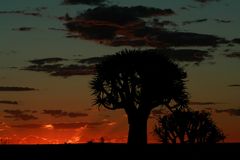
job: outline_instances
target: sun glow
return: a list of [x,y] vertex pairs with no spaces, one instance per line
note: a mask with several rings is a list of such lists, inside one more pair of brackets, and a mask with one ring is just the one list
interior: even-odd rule
[[43,128],[51,130],[55,128],[54,127],[52,124],[45,124],[47,125],[43,125]]

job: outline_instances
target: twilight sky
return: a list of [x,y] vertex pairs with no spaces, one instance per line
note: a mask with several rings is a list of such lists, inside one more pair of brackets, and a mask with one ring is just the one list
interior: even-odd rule
[[[188,72],[187,91],[191,94],[190,105],[194,110],[207,110],[211,112],[214,120],[227,136],[226,142],[240,142],[240,76],[239,72],[240,64],[240,16],[239,12],[240,6],[240,0],[171,0],[167,1],[153,0],[92,0],[87,4],[73,4],[69,3],[76,0],[61,0],[9,0],[0,2],[0,138],[11,143],[27,144],[25,143],[73,143],[86,142],[91,140],[98,141],[103,136],[107,142],[126,142],[128,130],[127,118],[123,110],[110,111],[92,106],[92,99],[89,87],[89,82],[92,77],[92,66],[104,55],[113,54],[125,48],[132,49],[160,48],[168,47],[172,58]],[[148,142],[157,142],[157,138],[152,133],[155,120],[150,117],[148,128]],[[158,107],[153,113],[151,117],[155,117],[160,111]]]

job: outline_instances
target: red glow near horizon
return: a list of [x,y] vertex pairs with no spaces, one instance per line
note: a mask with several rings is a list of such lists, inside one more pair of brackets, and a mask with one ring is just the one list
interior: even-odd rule
[[[82,144],[91,142],[92,143],[102,143],[104,140],[104,143],[127,143],[127,135],[114,134],[112,137],[111,135],[107,136],[97,135],[88,131],[89,132],[83,131],[87,129],[83,127],[76,130],[64,130],[58,131],[54,130],[54,129],[51,124],[48,124],[43,127],[46,131],[44,132],[41,128],[40,130],[36,130],[30,134],[29,135],[27,131],[23,132],[17,132],[17,134],[15,134],[7,136],[0,136],[0,144]],[[232,137],[233,138],[228,138],[223,142],[226,143],[233,143],[240,142],[240,140],[237,133],[234,133]],[[149,144],[156,143],[160,143],[157,137],[153,135],[150,133],[148,133],[148,142]]]

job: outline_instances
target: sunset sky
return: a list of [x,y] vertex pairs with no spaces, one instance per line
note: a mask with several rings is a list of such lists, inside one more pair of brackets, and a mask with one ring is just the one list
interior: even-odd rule
[[[24,144],[57,143],[84,143],[90,141],[98,141],[102,137],[108,142],[127,142],[128,127],[127,118],[123,110],[110,111],[103,108],[97,108],[93,104],[89,83],[92,77],[92,67],[98,59],[94,58],[113,54],[126,48],[131,49],[144,49],[170,47],[173,53],[172,57],[188,74],[186,86],[190,96],[190,106],[195,110],[206,110],[212,113],[213,118],[219,128],[223,130],[226,136],[225,142],[240,142],[240,30],[240,0],[129,0],[92,0],[90,4],[82,3],[73,4],[66,0],[8,0],[0,2],[0,138],[10,143]],[[153,133],[153,129],[156,122],[154,118],[161,111],[157,107],[148,122],[148,143],[158,142]]]

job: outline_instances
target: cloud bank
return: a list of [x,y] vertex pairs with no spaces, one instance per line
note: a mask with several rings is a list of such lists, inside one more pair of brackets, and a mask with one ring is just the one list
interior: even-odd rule
[[[222,38],[213,35],[205,34],[201,34],[188,32],[172,31],[167,30],[165,27],[168,24],[173,25],[177,25],[170,21],[163,21],[161,22],[155,18],[152,23],[148,23],[142,18],[151,18],[165,16],[170,16],[175,14],[174,10],[169,9],[165,9],[151,8],[141,6],[131,7],[109,6],[105,6],[103,7],[97,7],[86,11],[73,18],[68,16],[65,18],[61,18],[65,20],[65,25],[68,30],[68,34],[67,37],[76,38],[80,38],[95,41],[102,44],[113,46],[131,46],[136,47],[145,46],[157,48],[169,47],[174,46],[178,47],[185,46],[183,47],[198,46],[215,46],[229,42]],[[208,19],[201,19],[194,21],[184,23],[190,23],[203,22]]]
[[88,114],[79,112],[68,112],[61,110],[43,110],[43,114],[49,115],[56,118],[64,117],[75,118],[80,117],[84,117],[88,116]]
[[238,108],[233,108],[229,109],[217,110],[216,111],[215,109],[216,113],[227,113],[231,115],[232,116],[240,116],[240,109]]
[[16,101],[4,100],[0,100],[0,104],[7,104],[14,105],[18,105],[18,102]]
[[25,87],[16,87],[4,86],[0,86],[0,92],[14,92],[29,91],[35,91],[36,89],[35,88]]
[[[66,59],[61,58],[57,58],[51,59],[48,58],[44,59],[36,59],[29,61],[33,65],[29,65],[22,68],[22,70],[32,71],[37,72],[44,72],[50,74],[51,76],[66,77],[81,75],[93,75],[95,72],[95,68],[96,64],[101,62],[107,56],[104,56],[100,57],[91,57],[77,60],[77,64],[70,64],[66,65],[56,62],[61,62],[65,60]],[[156,52],[160,54],[163,54],[174,61],[179,62],[190,63],[199,64],[204,61],[212,57],[208,52],[208,51],[193,49],[172,49],[168,48],[170,49],[151,49],[145,50],[143,51],[147,53],[150,52]]]
[[20,120],[27,121],[31,120],[35,120],[39,118],[35,116],[31,113],[35,113],[32,111],[28,111],[24,110],[26,111],[18,110],[6,110],[8,109],[4,110],[4,111],[7,115],[4,116],[4,118],[9,118],[15,120],[15,121]]

